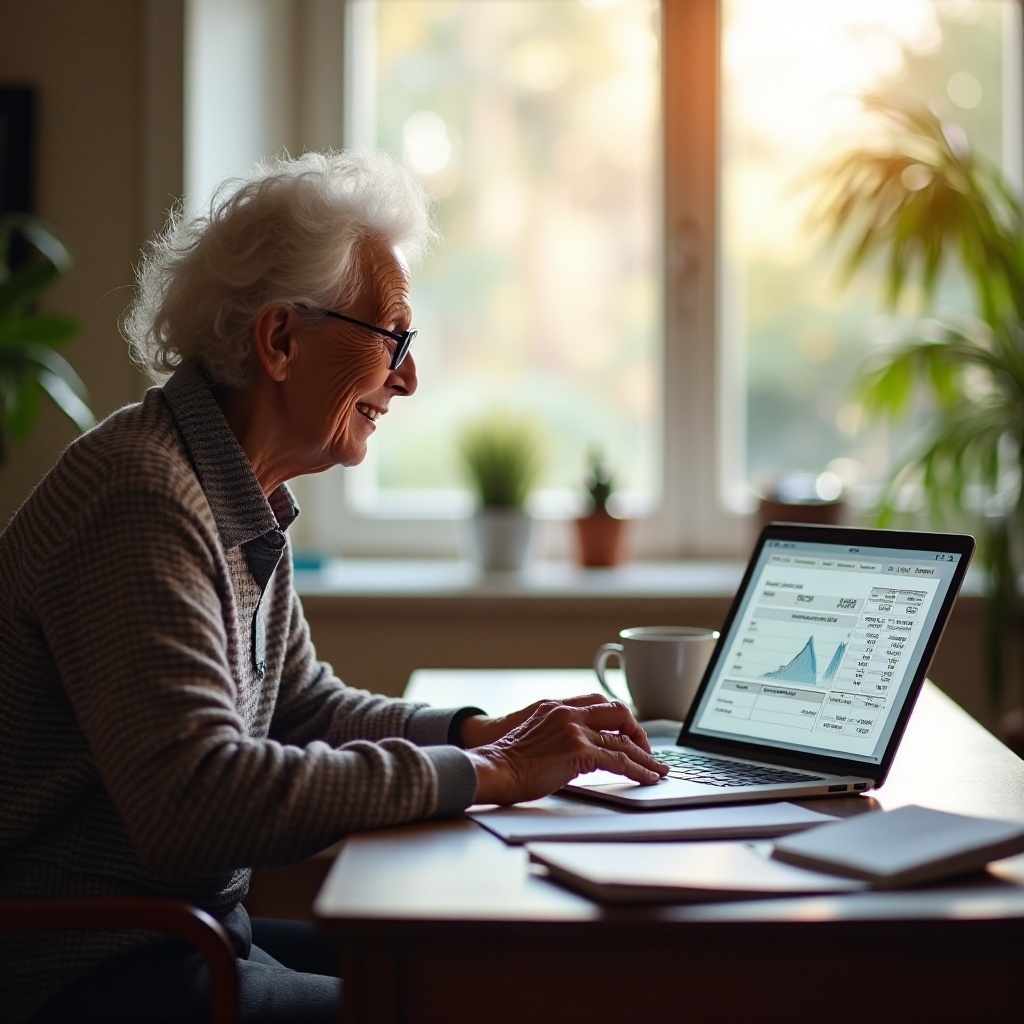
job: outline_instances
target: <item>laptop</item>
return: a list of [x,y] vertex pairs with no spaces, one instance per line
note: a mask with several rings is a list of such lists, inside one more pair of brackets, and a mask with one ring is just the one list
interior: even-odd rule
[[761,533],[684,724],[674,746],[653,746],[655,756],[670,765],[670,776],[648,787],[606,771],[580,775],[565,787],[566,793],[638,809],[855,794],[883,785],[974,551],[974,538],[962,535],[771,523]]

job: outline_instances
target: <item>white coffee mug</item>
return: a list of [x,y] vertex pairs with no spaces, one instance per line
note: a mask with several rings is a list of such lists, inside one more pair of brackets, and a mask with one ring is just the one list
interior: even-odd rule
[[618,659],[624,671],[631,703],[639,720],[666,719],[681,721],[685,718],[720,635],[717,630],[701,627],[671,626],[649,626],[624,629],[618,634],[621,642],[604,644],[595,655],[594,668],[601,686],[616,700],[626,699],[612,689],[605,676],[606,663],[613,658]]

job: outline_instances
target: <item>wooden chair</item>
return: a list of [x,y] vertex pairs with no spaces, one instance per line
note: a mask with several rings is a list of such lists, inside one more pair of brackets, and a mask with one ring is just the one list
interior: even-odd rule
[[210,970],[212,994],[211,1024],[237,1024],[239,1017],[239,985],[233,945],[223,927],[208,913],[183,902],[153,898],[125,898],[95,899],[63,900],[0,900],[0,932],[40,932],[66,930],[99,930],[142,929],[166,932],[190,943],[204,957]]

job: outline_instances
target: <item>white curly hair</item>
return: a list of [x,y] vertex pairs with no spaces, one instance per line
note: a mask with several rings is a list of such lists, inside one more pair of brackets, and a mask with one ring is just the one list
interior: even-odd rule
[[374,239],[399,248],[410,264],[436,239],[428,196],[410,172],[382,152],[327,151],[261,161],[245,179],[228,179],[215,190],[206,213],[187,213],[182,205],[173,211],[166,226],[146,247],[137,270],[135,298],[119,323],[136,363],[158,380],[186,361],[199,361],[214,382],[235,388],[244,385],[252,370],[251,328],[260,310],[278,304],[325,308],[343,306],[354,300],[363,285],[360,244]]

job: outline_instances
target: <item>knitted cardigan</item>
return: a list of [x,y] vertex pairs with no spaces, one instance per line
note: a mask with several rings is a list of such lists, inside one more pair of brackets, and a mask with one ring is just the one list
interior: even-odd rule
[[[188,364],[137,404],[121,409],[69,447],[0,535],[0,896],[44,898],[156,895],[187,900],[222,917],[244,897],[251,867],[297,862],[354,830],[459,812],[473,801],[477,784],[471,762],[448,738],[467,709],[433,709],[347,687],[316,656],[294,585],[286,531],[298,511],[286,486],[265,497],[201,370]],[[0,1020],[24,1020],[52,994],[106,958],[154,940],[151,934],[69,932],[0,937]]]

